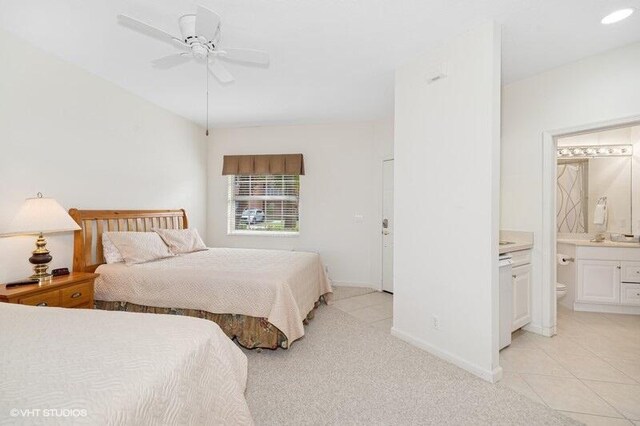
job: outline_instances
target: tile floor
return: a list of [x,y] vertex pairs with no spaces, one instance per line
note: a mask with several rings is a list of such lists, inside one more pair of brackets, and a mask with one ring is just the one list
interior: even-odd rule
[[334,287],[334,302],[333,306],[355,317],[376,327],[390,331],[392,324],[392,316],[393,298],[391,294],[375,291],[376,290],[348,287]]
[[500,363],[504,371],[504,377],[500,384],[509,387],[534,400],[544,404],[588,425],[640,425],[640,316],[578,312],[558,307],[558,334],[551,339],[521,330],[513,334],[511,346],[500,352]]
[[[505,374],[499,386],[507,386],[537,402],[544,404],[588,425],[640,425],[640,316],[575,312],[559,307],[558,312],[558,335],[548,338],[524,331],[514,333],[511,346],[500,352],[500,361]],[[340,287],[335,289],[334,306],[339,309],[376,327],[387,330],[392,327],[392,295],[371,290]]]

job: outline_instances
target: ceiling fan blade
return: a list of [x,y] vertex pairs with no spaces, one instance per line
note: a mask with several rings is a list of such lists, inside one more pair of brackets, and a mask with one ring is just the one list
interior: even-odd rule
[[196,23],[196,35],[205,37],[209,41],[214,40],[217,34],[219,27],[221,19],[219,15],[212,11],[201,6],[197,6]]
[[118,22],[122,25],[139,32],[154,38],[165,42],[170,43],[175,45],[176,42],[183,43],[180,39],[164,31],[132,18],[125,15],[118,15]]
[[222,48],[218,53],[218,57],[225,60],[236,62],[241,62],[268,66],[270,61],[268,52],[260,51],[261,50],[238,48]]
[[192,58],[191,54],[187,53],[177,53],[179,54],[174,54],[157,59],[152,61],[153,66],[160,69],[169,69],[178,65],[180,65],[190,61]]
[[233,82],[235,79],[227,69],[217,60],[212,60],[209,64],[208,68],[210,73],[221,83],[225,84]]

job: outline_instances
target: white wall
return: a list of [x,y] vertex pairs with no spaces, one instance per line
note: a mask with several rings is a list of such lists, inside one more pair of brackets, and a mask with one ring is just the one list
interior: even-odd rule
[[[206,140],[203,130],[190,122],[129,93],[113,84],[52,56],[5,32],[0,31],[0,114],[0,233],[12,218],[25,198],[34,196],[38,191],[57,200],[66,208],[103,209],[186,208],[192,225],[205,232],[206,158]],[[33,237],[0,238],[0,282],[22,278],[31,274],[31,266],[27,260],[35,246]],[[72,234],[48,236],[48,246],[53,256],[52,267],[72,267]]]
[[546,231],[543,226],[543,132],[575,127],[632,116],[640,114],[640,44],[635,44],[582,60],[503,87],[502,98],[501,228],[534,232],[534,243],[532,265],[533,288],[532,297],[532,322],[529,329],[540,332],[554,327],[551,311],[543,305],[542,286],[550,286],[550,278],[543,279],[543,255],[540,244]]
[[[498,287],[497,283],[498,231],[500,86],[500,34],[496,26],[487,24],[446,44],[440,53],[422,57],[396,70],[395,134],[395,281],[393,334],[426,349],[488,380],[497,380],[501,375],[498,359]],[[431,84],[426,81],[445,62],[448,77]],[[434,315],[439,320],[439,330],[433,326]]]
[[[307,250],[319,252],[329,269],[329,275],[334,283],[380,288],[381,274],[381,230],[382,160],[391,156],[393,147],[393,120],[387,119],[382,121],[323,125],[277,126],[241,128],[213,129],[209,140],[208,239],[212,246]],[[300,212],[300,236],[261,236],[227,235],[227,194],[228,176],[221,176],[223,155],[244,154],[274,154],[279,153],[300,153],[304,155],[306,175],[301,177]],[[355,221],[356,214],[363,216],[362,222]]]

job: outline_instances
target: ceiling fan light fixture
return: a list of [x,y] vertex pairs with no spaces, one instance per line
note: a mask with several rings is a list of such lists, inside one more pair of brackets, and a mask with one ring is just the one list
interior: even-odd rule
[[191,45],[191,51],[195,59],[200,60],[205,60],[208,56],[209,52],[207,48],[201,44],[199,43],[195,43]]
[[631,16],[634,12],[634,8],[623,8],[625,9],[620,9],[613,12],[602,18],[601,23],[606,25],[616,23],[621,21]]

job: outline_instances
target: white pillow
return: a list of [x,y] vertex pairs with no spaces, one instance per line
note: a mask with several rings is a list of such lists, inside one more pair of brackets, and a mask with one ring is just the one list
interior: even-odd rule
[[106,263],[108,264],[117,263],[121,263],[125,261],[122,256],[109,237],[109,234],[113,234],[113,232],[104,232],[102,235],[103,255]]
[[166,258],[174,256],[164,242],[156,232],[107,232],[108,237],[119,252],[127,265],[143,263]]
[[153,230],[162,238],[173,254],[184,254],[199,251],[207,250],[206,246],[199,235],[196,229],[160,229],[154,228]]

